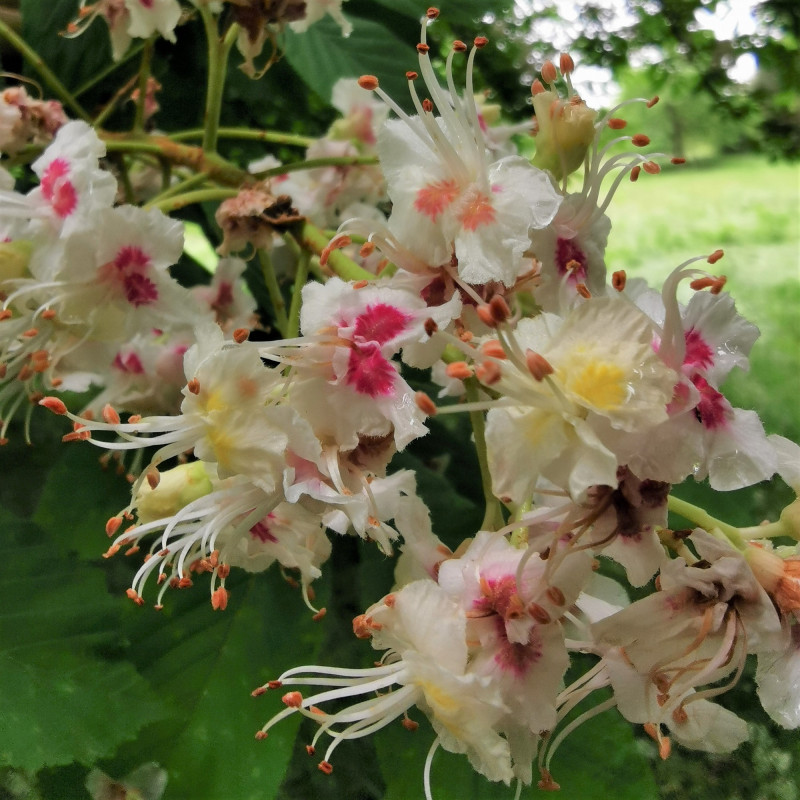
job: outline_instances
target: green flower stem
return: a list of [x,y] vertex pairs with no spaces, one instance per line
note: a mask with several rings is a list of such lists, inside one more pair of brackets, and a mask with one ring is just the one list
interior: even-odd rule
[[238,35],[238,25],[234,24],[229,28],[223,39],[219,38],[217,21],[206,5],[201,4],[198,8],[205,28],[208,50],[208,78],[202,147],[207,154],[216,153],[217,139],[225,80],[230,50]]
[[[514,546],[520,548],[527,546],[529,530],[527,526],[521,526],[512,532],[510,538],[510,543]],[[513,518],[514,521],[519,520],[521,517],[532,509],[533,505],[532,499],[529,498],[516,509]]]
[[286,305],[279,285],[275,273],[274,266],[269,254],[266,250],[262,249],[258,251],[258,256],[262,269],[262,273],[267,290],[273,307],[275,318],[275,324],[282,336],[287,339],[287,332],[289,323],[286,312]]
[[763,539],[785,537],[792,537],[792,533],[782,519],[774,522],[748,527],[738,529],[740,535],[747,539]]
[[206,173],[197,173],[165,189],[160,193],[149,200],[144,206],[145,208],[155,206],[159,203],[179,194],[195,188],[201,185],[207,180],[208,176]]
[[36,51],[18,34],[8,25],[0,19],[0,36],[9,42],[39,74],[45,83],[63,103],[67,106],[79,117],[87,122],[91,121],[91,117],[80,104],[75,97],[61,82],[45,63]]
[[73,94],[77,98],[84,94],[102,81],[109,75],[126,63],[134,58],[145,48],[146,42],[142,40],[136,44],[131,46],[119,61],[113,62],[103,69],[96,73],[79,87]]
[[150,76],[151,70],[152,57],[154,48],[154,38],[147,39],[142,55],[142,59],[138,76],[138,86],[139,96],[136,103],[136,108],[133,129],[135,133],[140,134],[144,132],[145,116],[145,110],[148,80]]
[[146,136],[134,139],[128,134],[120,134],[103,131],[98,134],[104,142],[109,152],[149,153],[165,159],[175,164],[188,167],[197,172],[207,173],[208,178],[229,186],[239,186],[250,178],[249,174],[216,154],[207,154],[200,148],[176,143],[166,136]]
[[347,166],[374,165],[379,163],[377,157],[369,156],[356,156],[352,157],[332,157],[306,160],[288,163],[256,173],[252,177],[261,180],[282,175],[291,172],[301,170],[332,166]]
[[[361,267],[339,250],[333,250],[328,255],[327,264],[333,272],[344,280],[353,281],[366,280],[370,281],[375,280],[376,276]],[[306,221],[303,225],[297,237],[300,247],[320,255],[329,243],[329,240],[319,228]]]
[[[491,475],[489,470],[487,448],[485,438],[485,420],[482,411],[471,411],[469,416],[473,431],[480,470],[483,491],[485,502],[485,514],[480,530],[495,531],[504,525],[500,503],[492,491]],[[473,377],[465,381],[466,397],[468,402],[476,402],[479,398],[478,383]]]
[[286,338],[293,338],[299,335],[300,326],[301,292],[308,278],[309,267],[311,255],[308,251],[302,250],[299,255],[290,306]]
[[744,540],[739,529],[712,516],[704,510],[673,495],[668,496],[668,509],[704,529],[708,531],[719,530],[728,540],[731,544],[739,549],[744,549]]
[[157,208],[166,213],[174,211],[195,203],[219,201],[232,197],[234,197],[238,194],[238,190],[227,188],[212,188],[208,189],[202,189],[179,194],[157,202],[150,202],[147,207]]
[[[293,134],[240,127],[218,127],[217,132],[217,139],[235,139],[259,141],[301,147],[307,147],[315,142],[316,138]],[[205,131],[202,127],[170,134],[170,138],[177,142],[203,138]]]

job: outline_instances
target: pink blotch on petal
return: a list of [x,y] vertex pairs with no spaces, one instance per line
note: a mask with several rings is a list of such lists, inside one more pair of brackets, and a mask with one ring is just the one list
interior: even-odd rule
[[698,418],[704,427],[709,430],[714,430],[726,426],[730,415],[730,405],[721,393],[715,389],[701,376],[697,375],[692,378],[692,382],[700,394],[700,400],[695,409]]
[[270,542],[274,543],[279,540],[271,533],[268,522],[274,516],[270,514],[250,529],[250,535],[264,543]]
[[414,203],[414,208],[420,213],[428,217],[435,222],[437,219],[454,200],[458,194],[458,186],[454,180],[443,180],[424,186],[418,190]]
[[113,261],[116,268],[121,271],[137,270],[141,270],[150,265],[150,258],[141,248],[131,245],[121,247]]
[[345,383],[355,389],[358,393],[367,395],[373,398],[392,395],[395,387],[396,371],[390,362],[381,354],[379,346],[375,343],[368,343],[364,345],[355,345],[351,351],[345,378]]
[[705,369],[713,365],[713,352],[711,348],[704,340],[701,335],[694,327],[685,332],[686,353],[684,359],[684,365],[701,369]]
[[42,193],[57,215],[63,219],[73,213],[77,205],[77,191],[69,179],[70,165],[65,159],[56,158],[46,167],[40,183]]
[[405,329],[412,316],[391,305],[384,303],[376,303],[367,307],[354,321],[354,336],[364,341],[372,341],[383,344],[401,334]]
[[133,305],[137,307],[150,304],[156,302],[158,298],[158,291],[156,285],[151,280],[141,273],[135,272],[124,277],[123,282],[124,290],[126,299]]

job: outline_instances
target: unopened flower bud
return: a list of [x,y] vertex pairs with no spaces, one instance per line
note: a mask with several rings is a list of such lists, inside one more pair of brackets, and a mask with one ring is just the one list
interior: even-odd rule
[[150,482],[144,481],[138,490],[135,500],[138,520],[140,524],[172,516],[182,509],[189,503],[211,492],[213,487],[202,460],[181,465],[160,473],[160,479],[155,487],[151,487]]

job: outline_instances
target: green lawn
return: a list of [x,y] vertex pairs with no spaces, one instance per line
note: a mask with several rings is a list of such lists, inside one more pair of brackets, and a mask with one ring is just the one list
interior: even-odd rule
[[726,257],[714,268],[728,276],[728,287],[740,312],[763,331],[753,350],[751,374],[733,373],[725,391],[737,405],[758,409],[768,430],[797,438],[800,434],[800,231],[800,165],[770,162],[755,156],[724,158],[707,165],[668,167],[657,177],[643,173],[636,184],[624,183],[613,200],[609,212],[613,224],[607,261],[610,270],[624,268],[630,276],[642,276],[658,287],[673,268],[688,258],[724,248]]

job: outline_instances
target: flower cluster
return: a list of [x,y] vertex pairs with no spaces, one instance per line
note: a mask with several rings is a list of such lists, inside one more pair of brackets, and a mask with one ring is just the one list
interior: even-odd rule
[[[588,108],[571,86],[572,58],[545,64],[532,87],[536,157],[516,154],[509,132],[492,128],[473,90],[473,66],[487,39],[453,43],[441,83],[431,62],[427,31],[439,12],[430,8],[422,24],[417,69],[407,73],[413,115],[383,91],[375,75],[337,84],[333,99],[343,118],[305,152],[314,169],[286,173],[272,158],[249,166],[257,178],[228,193],[217,214],[224,254],[210,284],[185,289],[169,273],[183,251],[183,227],[158,209],[116,203],[118,183],[103,161],[106,146],[93,128],[23,94],[3,96],[7,152],[54,137],[31,167],[38,185],[22,194],[7,180],[0,195],[0,438],[23,406],[28,423],[36,403],[73,421],[65,441],[89,441],[126,463],[132,484],[130,502],[107,521],[108,556],[146,551],[127,594],[139,606],[152,595],[160,609],[168,589],[186,589],[206,572],[213,609],[225,611],[231,569],[261,572],[277,561],[319,620],[312,590],[337,536],[355,536],[388,554],[400,550],[393,589],[353,620],[353,631],[383,654],[374,667],[295,666],[253,692],[293,687],[257,738],[290,714],[302,714],[320,725],[308,752],[327,734],[331,740],[318,766],[330,773],[337,744],[375,732],[397,719],[414,730],[414,708],[431,722],[437,747],[466,755],[475,770],[491,780],[557,789],[550,760],[566,736],[584,720],[612,708],[651,735],[665,758],[672,742],[711,752],[729,752],[747,736],[744,721],[712,700],[737,682],[749,654],[756,656],[760,700],[775,720],[800,725],[800,550],[771,540],[800,541],[798,500],[769,525],[737,529],[669,495],[672,484],[707,478],[716,490],[739,489],[778,474],[800,491],[800,447],[766,435],[756,412],[733,408],[721,386],[733,368],[745,369],[759,330],[740,316],[714,268],[722,251],[678,265],[659,291],[606,267],[607,208],[623,178],[655,177],[670,157],[646,152],[648,136],[625,134],[619,106],[603,116]],[[427,433],[429,416],[467,413],[472,420],[488,507],[481,531],[466,531],[454,551],[436,537],[412,471],[392,469],[392,456]],[[117,59],[133,37],[174,36],[182,12],[178,0],[102,0],[81,6],[80,27],[99,14],[108,22]],[[313,225],[340,228],[314,258],[314,279],[306,283],[310,252],[296,257],[289,315],[273,270],[266,280],[274,303],[272,331],[259,330],[255,302],[243,288],[244,257],[258,251],[265,264],[309,247]],[[283,23],[305,27],[326,10],[345,27],[338,3],[282,4],[282,17],[271,18],[268,4],[229,0],[249,72],[264,43]],[[408,367],[429,372],[441,389],[436,399],[413,388]],[[609,558],[621,569],[642,598],[631,603],[622,584],[603,575]],[[59,393],[93,387],[92,398],[74,414]],[[457,91],[452,63],[466,60],[466,89]],[[694,523],[686,531],[668,528],[668,509]],[[568,179],[582,168],[580,190]]]

